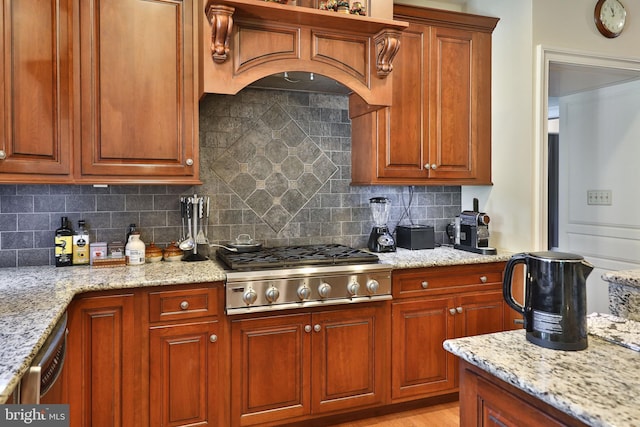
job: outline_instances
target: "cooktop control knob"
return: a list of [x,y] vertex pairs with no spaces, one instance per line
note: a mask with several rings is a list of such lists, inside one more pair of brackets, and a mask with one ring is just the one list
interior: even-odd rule
[[242,299],[245,304],[249,305],[254,304],[257,298],[257,294],[256,291],[251,288],[247,288],[244,292],[242,296]]
[[325,282],[323,282],[318,286],[318,291],[319,295],[323,298],[328,298],[331,292],[331,285]]
[[279,297],[279,292],[277,288],[272,286],[265,291],[265,298],[266,298],[268,302],[272,303],[276,301]]
[[357,295],[360,286],[358,282],[355,281],[348,284],[347,289],[349,295],[353,296]]
[[300,300],[305,300],[310,298],[311,294],[311,289],[306,285],[301,285],[297,290],[297,294]]
[[379,282],[374,279],[369,279],[366,285],[367,290],[370,294],[374,294],[378,292],[379,288]]

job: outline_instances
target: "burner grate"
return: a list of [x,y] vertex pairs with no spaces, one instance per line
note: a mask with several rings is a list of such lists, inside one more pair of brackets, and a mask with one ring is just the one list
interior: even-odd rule
[[217,257],[233,270],[253,270],[269,268],[283,268],[299,266],[349,264],[378,262],[377,255],[339,244],[325,244],[321,245],[310,245],[267,248],[255,252],[243,253],[237,253],[221,248],[217,250]]

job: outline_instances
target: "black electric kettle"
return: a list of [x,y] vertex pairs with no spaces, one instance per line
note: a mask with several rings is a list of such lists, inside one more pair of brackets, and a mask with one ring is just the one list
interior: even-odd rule
[[[503,297],[510,307],[523,314],[527,340],[542,347],[561,350],[581,350],[587,348],[586,295],[586,279],[594,267],[581,256],[576,254],[557,252],[534,252],[516,254],[508,262],[505,268],[503,287]],[[517,264],[526,264],[526,276],[524,294],[524,305],[520,305],[514,300],[512,292],[512,278],[514,269]]]

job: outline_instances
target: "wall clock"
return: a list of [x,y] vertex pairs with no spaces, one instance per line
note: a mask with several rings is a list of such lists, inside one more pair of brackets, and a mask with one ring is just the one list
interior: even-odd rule
[[622,3],[618,0],[598,0],[594,10],[594,19],[597,28],[601,34],[608,38],[614,38],[619,36],[624,29],[626,18],[626,11]]

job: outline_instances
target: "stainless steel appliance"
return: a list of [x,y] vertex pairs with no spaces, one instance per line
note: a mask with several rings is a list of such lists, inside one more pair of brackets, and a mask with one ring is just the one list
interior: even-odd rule
[[489,246],[489,230],[488,225],[490,221],[490,217],[484,212],[479,212],[478,203],[478,199],[473,199],[473,211],[462,211],[460,216],[456,218],[455,222],[449,226],[447,230],[450,239],[455,238],[454,248],[480,254],[489,255],[494,255],[498,253],[495,248]]
[[378,257],[374,254],[336,244],[268,248],[248,253],[238,253],[221,248],[217,250],[217,257],[233,271],[227,272],[226,291],[226,311],[228,315],[311,307],[370,302],[391,299],[391,266],[378,263]]
[[385,197],[375,197],[370,199],[371,217],[372,215],[373,226],[368,243],[368,249],[374,252],[392,252],[396,251],[396,245],[387,225],[390,212],[391,204],[389,199]]
[[[505,301],[515,310],[523,314],[527,340],[542,347],[563,350],[581,350],[587,348],[586,291],[586,279],[594,267],[580,255],[558,252],[534,252],[516,254],[510,259],[505,268],[503,291]],[[524,305],[517,304],[512,293],[512,280],[514,268],[519,264],[523,264],[527,267],[524,294]]]
[[57,380],[62,370],[66,352],[67,320],[67,314],[65,312],[54,328],[36,356],[28,370],[23,376],[14,391],[13,395],[14,403],[19,404],[40,404],[40,398],[46,394]]

